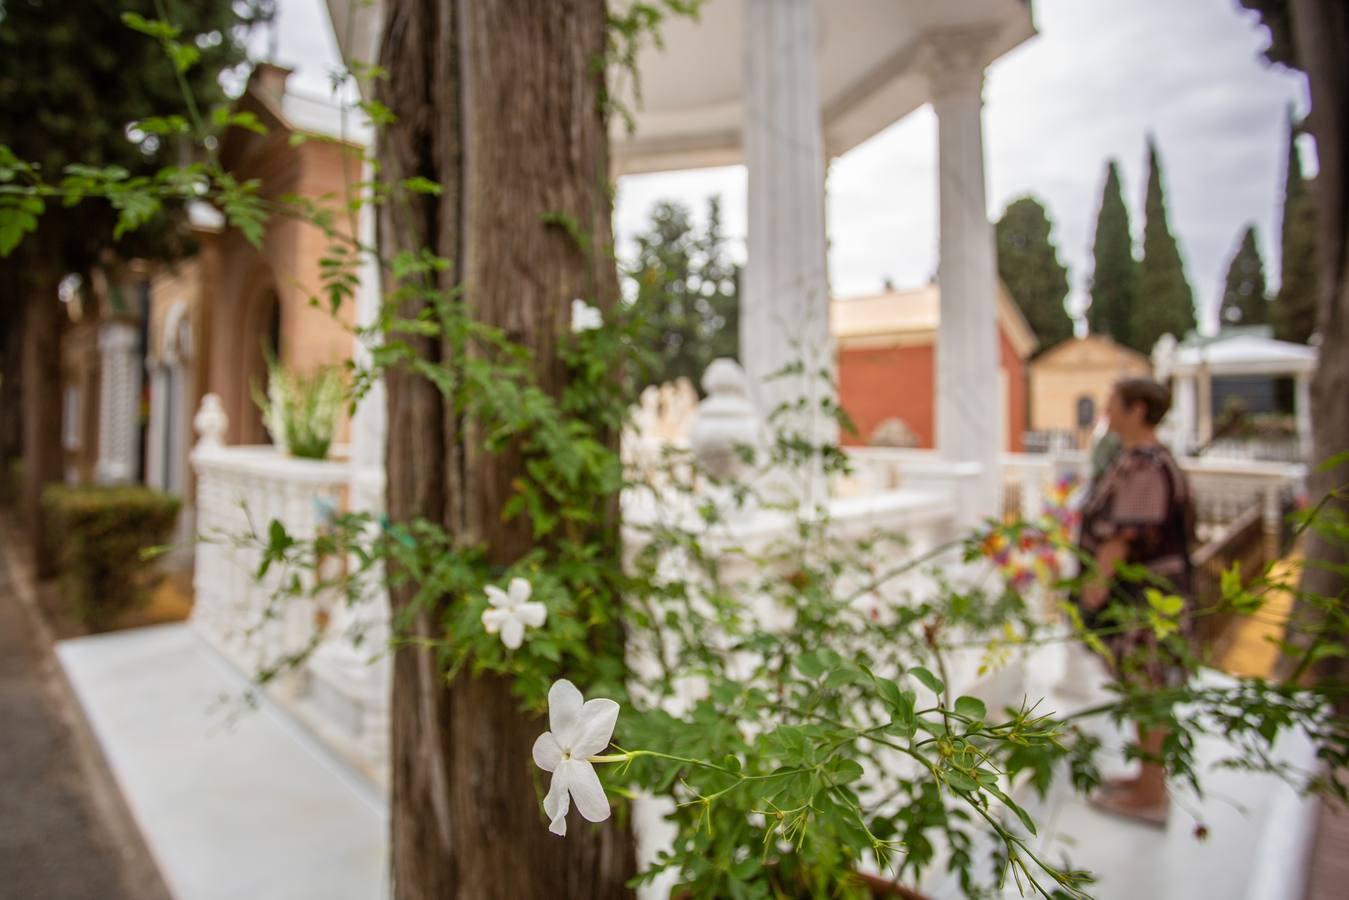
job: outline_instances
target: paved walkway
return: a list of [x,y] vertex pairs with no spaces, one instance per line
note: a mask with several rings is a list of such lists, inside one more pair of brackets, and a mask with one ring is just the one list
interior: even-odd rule
[[242,704],[249,683],[185,624],[170,624],[80,638],[58,643],[58,655],[130,807],[177,900],[378,900],[387,893],[386,817],[382,795],[266,697],[252,710]]
[[110,809],[117,801],[100,781],[99,760],[70,716],[53,658],[23,605],[4,559],[0,554],[0,900],[149,900],[168,896],[134,835],[125,833],[126,826],[108,824],[118,818]]

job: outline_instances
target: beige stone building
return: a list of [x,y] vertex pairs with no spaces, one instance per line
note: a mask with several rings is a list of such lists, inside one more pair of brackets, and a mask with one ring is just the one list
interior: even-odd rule
[[1151,375],[1151,365],[1147,357],[1117,343],[1102,334],[1063,341],[1033,360],[1029,367],[1029,385],[1030,427],[1033,432],[1070,435],[1073,440],[1080,441],[1103,411],[1113,384],[1121,378]]
[[[312,224],[276,215],[269,218],[260,246],[254,247],[215,210],[198,204],[191,212],[192,234],[199,247],[195,255],[157,273],[151,281],[145,356],[149,410],[145,452],[145,482],[190,497],[189,452],[193,442],[192,417],[205,393],[217,393],[230,420],[225,440],[230,444],[261,444],[268,440],[252,391],[266,382],[266,353],[271,352],[285,365],[300,372],[351,359],[353,312],[348,304],[336,318],[314,298],[323,298],[321,261],[330,249],[329,239]],[[340,224],[345,195],[361,176],[359,150],[369,136],[354,116],[345,124],[334,104],[286,91],[287,69],[268,64],[257,65],[235,109],[253,114],[266,129],[266,135],[235,127],[224,136],[220,149],[221,164],[238,180],[261,179],[266,200],[290,194],[332,207]]]

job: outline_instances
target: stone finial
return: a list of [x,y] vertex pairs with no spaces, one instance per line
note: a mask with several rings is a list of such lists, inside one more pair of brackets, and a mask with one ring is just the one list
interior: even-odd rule
[[221,398],[216,393],[208,393],[203,396],[201,404],[193,420],[194,429],[199,436],[196,447],[223,447],[223,439],[229,423],[229,419],[223,408]]
[[742,467],[736,448],[744,446],[756,448],[761,444],[761,424],[757,410],[750,398],[750,383],[744,369],[734,360],[724,358],[713,361],[704,374],[702,384],[707,396],[698,406],[696,416],[689,431],[689,441],[694,454],[702,466],[715,477],[732,478]]

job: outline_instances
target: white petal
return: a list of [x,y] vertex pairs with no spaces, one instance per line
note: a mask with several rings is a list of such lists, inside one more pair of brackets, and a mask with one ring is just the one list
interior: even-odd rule
[[591,822],[602,822],[609,818],[611,810],[602,786],[592,765],[585,760],[573,759],[564,763],[568,770],[567,785],[578,810],[584,818]]
[[620,707],[615,701],[599,698],[585,702],[577,717],[576,731],[571,744],[573,756],[583,759],[599,754],[609,743],[614,730]]
[[570,807],[570,799],[568,793],[569,781],[565,765],[559,766],[552,779],[549,790],[543,801],[544,810],[550,821],[549,831],[563,837],[566,833],[566,817]]
[[493,608],[485,609],[481,617],[485,631],[489,634],[495,634],[500,630],[502,623],[512,618],[507,611]]
[[515,615],[511,614],[504,617],[501,627],[501,640],[506,647],[513,650],[518,648],[522,643],[525,627],[523,622]]
[[551,732],[543,732],[533,745],[532,754],[535,762],[543,771],[554,772],[562,760],[562,750]]
[[543,625],[546,619],[547,610],[544,604],[539,602],[529,602],[521,605],[516,612],[519,619],[526,625],[530,627],[539,627]]
[[506,608],[510,605],[507,593],[503,591],[498,587],[489,585],[484,588],[485,593],[491,606],[498,608]]
[[517,607],[529,600],[532,592],[532,584],[526,579],[517,577],[512,579],[508,586],[508,595],[512,606]]
[[570,746],[577,716],[583,704],[583,697],[577,688],[567,679],[559,679],[550,689],[548,698],[550,729],[560,746]]

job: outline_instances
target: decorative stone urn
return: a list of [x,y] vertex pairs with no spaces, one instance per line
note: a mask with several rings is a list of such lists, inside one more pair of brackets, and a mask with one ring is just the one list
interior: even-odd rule
[[702,384],[707,396],[699,405],[689,433],[689,442],[695,457],[707,472],[717,478],[731,480],[746,468],[736,448],[748,446],[757,450],[762,447],[762,428],[757,409],[750,397],[750,383],[745,371],[735,360],[720,358],[712,362],[704,374]]
[[217,393],[208,393],[203,396],[201,404],[193,420],[194,428],[199,437],[196,447],[214,448],[223,446],[223,438],[228,427],[229,417],[224,411],[221,399]]

